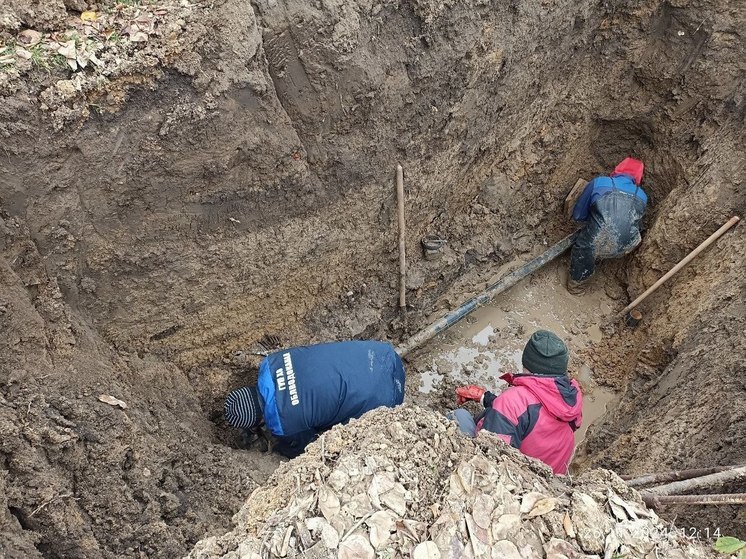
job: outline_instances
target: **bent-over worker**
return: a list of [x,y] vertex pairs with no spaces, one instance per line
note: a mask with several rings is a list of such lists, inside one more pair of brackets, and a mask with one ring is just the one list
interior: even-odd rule
[[368,411],[381,406],[393,407],[403,402],[405,378],[402,360],[390,344],[376,341],[348,341],[293,348],[269,354],[260,365],[257,385],[243,387],[230,393],[225,401],[224,412],[226,420],[231,426],[247,431],[257,429],[263,423],[278,440],[273,449],[290,458],[299,455],[319,434],[335,425],[357,418]]
[[589,182],[574,207],[572,216],[574,220],[587,223],[577,236],[572,247],[570,267],[567,288],[569,292],[576,295],[582,293],[587,285],[587,280],[594,274],[595,262],[599,260],[620,257],[630,252],[641,243],[640,222],[646,209],[647,197],[644,191],[640,188],[644,167],[641,161],[627,157],[620,163],[609,176],[599,176]]
[[577,381],[568,379],[567,372],[569,353],[563,341],[553,333],[545,330],[539,330],[532,335],[525,347],[522,356],[523,373],[519,374],[505,374],[500,377],[510,386],[496,396],[481,386],[472,385],[456,388],[458,406],[469,400],[480,402],[486,410],[476,419],[466,410],[461,408],[452,412],[462,432],[471,436],[477,436],[482,429],[495,433],[506,443],[518,449],[524,454],[538,459],[549,465],[556,474],[566,474],[574,451],[574,433],[582,424],[582,394]]

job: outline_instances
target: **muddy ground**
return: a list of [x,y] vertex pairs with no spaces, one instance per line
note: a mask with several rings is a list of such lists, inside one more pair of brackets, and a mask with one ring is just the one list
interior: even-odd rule
[[[223,532],[234,512],[277,462],[243,451],[218,418],[225,391],[251,380],[255,360],[245,352],[265,335],[277,335],[285,345],[362,336],[396,340],[407,333],[396,318],[397,276],[394,163],[404,165],[407,196],[410,332],[440,307],[452,307],[479,289],[501,266],[541,251],[572,228],[561,216],[562,199],[577,178],[607,171],[625,155],[640,156],[648,166],[644,185],[652,201],[642,247],[622,265],[610,268],[617,308],[639,293],[729,217],[744,210],[743,6],[719,0],[686,3],[640,0],[611,4],[564,0],[551,3],[304,1],[158,3],[11,0],[0,4],[0,231],[0,345],[2,550],[8,557],[176,557],[206,534]],[[744,378],[744,232],[740,225],[644,304],[645,322],[634,333],[609,333],[583,354],[598,380],[621,392],[620,406],[588,433],[585,461],[629,474],[746,460]],[[20,34],[31,28],[48,41],[69,41],[85,10],[107,15],[105,27],[87,44],[103,62],[72,70],[64,54],[31,47]],[[443,259],[424,262],[418,244],[423,234],[438,234],[449,241]],[[744,525],[736,510],[718,511],[710,520],[732,530]],[[129,405],[123,410],[98,401],[99,395],[113,395]],[[147,19],[147,41],[131,40]]]

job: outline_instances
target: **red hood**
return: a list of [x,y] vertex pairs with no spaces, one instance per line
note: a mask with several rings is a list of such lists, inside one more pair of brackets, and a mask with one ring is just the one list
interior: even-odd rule
[[565,376],[545,376],[504,374],[500,378],[514,386],[523,386],[532,392],[550,414],[560,420],[569,423],[574,421],[579,428],[582,420],[582,395],[579,384]]
[[640,186],[644,170],[644,165],[642,161],[628,157],[617,165],[611,175],[612,177],[618,175],[627,175],[632,177],[636,185]]

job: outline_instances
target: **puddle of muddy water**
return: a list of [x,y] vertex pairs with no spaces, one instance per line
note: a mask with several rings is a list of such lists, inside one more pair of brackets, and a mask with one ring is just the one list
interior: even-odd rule
[[589,349],[603,340],[603,333],[598,324],[612,312],[613,306],[601,285],[579,297],[569,294],[560,282],[558,270],[559,263],[554,263],[500,295],[492,303],[474,311],[471,315],[432,341],[418,359],[421,376],[420,393],[427,394],[438,391],[441,383],[446,378],[460,384],[480,384],[494,391],[500,390],[504,383],[497,378],[505,372],[520,372],[522,351],[529,336],[537,329],[549,329],[565,340],[571,351],[570,372],[580,381],[584,391],[583,426],[576,433],[576,443],[582,442],[589,425],[604,414],[615,394],[598,386],[590,369],[578,357],[578,350]]

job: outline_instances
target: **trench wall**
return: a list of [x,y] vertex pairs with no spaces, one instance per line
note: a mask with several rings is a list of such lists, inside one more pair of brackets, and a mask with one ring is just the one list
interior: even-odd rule
[[[225,0],[200,25],[209,31],[157,74],[118,80],[94,99],[77,99],[48,117],[31,81],[0,102],[2,233],[2,354],[9,356],[0,367],[3,427],[2,462],[7,547],[21,557],[41,552],[50,557],[169,556],[228,523],[231,514],[264,474],[256,463],[246,472],[245,454],[220,444],[220,430],[208,419],[225,390],[248,374],[234,354],[268,333],[293,343],[365,335],[385,336],[397,297],[394,166],[401,161],[406,171],[408,239],[413,278],[410,295],[417,312],[466,267],[486,258],[509,259],[569,230],[560,215],[561,201],[576,177],[605,171],[627,154],[643,157],[648,166],[646,185],[653,200],[648,241],[636,258],[629,280],[632,294],[696,242],[695,226],[703,229],[744,205],[741,187],[743,103],[737,6],[714,0],[686,4],[646,1],[599,5],[579,0],[525,4],[514,2],[243,2]],[[448,257],[436,266],[422,264],[416,244],[424,233],[439,233],[449,240]],[[653,350],[699,347],[691,329],[649,330]],[[115,393],[131,406],[128,412],[97,402],[99,393]],[[703,317],[729,302],[697,297]],[[112,110],[75,118],[89,100]],[[639,456],[626,448],[615,463],[623,469]],[[738,392],[721,395],[727,411]],[[732,274],[712,276],[729,287]],[[671,421],[682,419],[672,404]],[[629,363],[630,378],[641,373]]]

